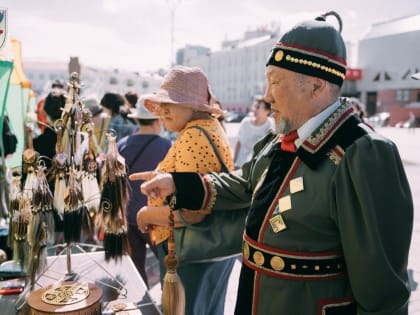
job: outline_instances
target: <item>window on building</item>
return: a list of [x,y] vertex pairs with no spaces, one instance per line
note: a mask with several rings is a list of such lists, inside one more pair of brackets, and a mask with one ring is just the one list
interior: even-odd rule
[[373,79],[373,81],[379,81],[380,79],[380,72],[378,73],[377,74]]
[[419,102],[420,102],[420,93],[417,93],[417,96],[416,101]]
[[410,95],[409,90],[398,90],[396,91],[395,100],[398,101],[409,101],[410,99]]
[[386,81],[388,81],[392,80],[390,76],[387,72],[384,72],[384,76]]

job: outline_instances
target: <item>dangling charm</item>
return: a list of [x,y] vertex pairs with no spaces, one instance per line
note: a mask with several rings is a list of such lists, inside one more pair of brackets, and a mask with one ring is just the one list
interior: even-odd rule
[[72,243],[76,243],[80,242],[81,226],[82,216],[83,198],[82,193],[76,181],[76,172],[73,167],[70,172],[68,187],[66,188],[64,200],[65,204],[64,215],[64,239],[67,244]]
[[112,258],[119,258],[128,251],[127,232],[126,210],[128,199],[127,181],[125,160],[118,152],[116,144],[116,136],[108,134],[108,148],[102,174],[102,191],[99,211],[96,223],[98,228],[104,232],[104,241],[105,257],[107,261]]
[[39,153],[34,150],[33,147],[32,128],[27,128],[28,147],[23,153],[22,158],[23,162],[22,173],[22,182],[23,190],[30,198],[34,187],[36,186],[37,181],[36,174],[39,157]]
[[64,196],[66,189],[66,185],[67,163],[68,155],[63,151],[61,147],[62,133],[63,131],[62,120],[56,121],[55,128],[57,133],[56,154],[53,160],[53,172],[55,180],[54,191],[54,208],[56,209],[58,216],[61,222],[63,220],[65,204],[64,201]]

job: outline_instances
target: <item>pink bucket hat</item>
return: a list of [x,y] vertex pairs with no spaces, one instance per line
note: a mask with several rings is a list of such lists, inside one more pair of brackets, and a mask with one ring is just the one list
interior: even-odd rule
[[144,100],[145,107],[150,111],[159,115],[161,103],[169,103],[194,109],[194,110],[208,112],[214,114],[219,114],[223,112],[214,104],[215,99],[211,92],[206,75],[202,72],[200,68],[196,67],[175,66],[171,70],[165,77],[158,91],[154,94],[148,95]]

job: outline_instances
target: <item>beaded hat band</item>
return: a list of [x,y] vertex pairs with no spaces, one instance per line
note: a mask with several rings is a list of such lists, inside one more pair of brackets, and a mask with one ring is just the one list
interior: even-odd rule
[[[337,13],[331,11],[317,18],[313,21],[307,21],[299,24],[283,35],[281,39],[276,43],[271,52],[265,66],[272,65],[290,70],[296,72],[324,79],[330,82],[341,86],[345,78],[346,70],[346,52],[345,45],[340,33],[342,26],[341,20]],[[328,15],[334,15],[339,22],[340,30],[338,31],[331,25],[325,22]]]

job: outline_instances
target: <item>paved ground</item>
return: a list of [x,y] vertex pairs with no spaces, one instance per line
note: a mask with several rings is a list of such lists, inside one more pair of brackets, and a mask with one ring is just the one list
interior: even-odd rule
[[[412,315],[420,314],[420,130],[419,128],[414,132],[410,132],[406,129],[392,128],[379,128],[378,132],[382,134],[396,143],[402,157],[408,178],[411,186],[415,210],[413,236],[409,261],[409,268],[413,278],[412,289],[413,289],[409,307],[409,314]],[[236,300],[236,292],[240,267],[239,261],[237,261],[232,272],[228,287],[228,292],[225,307],[225,314],[229,315],[233,314],[234,307]],[[235,137],[239,124],[227,124],[227,130],[232,146],[235,142]],[[159,305],[160,302],[161,289],[159,283],[156,283],[149,292]],[[148,263],[152,265],[156,263],[153,258],[150,258]],[[419,286],[414,290],[417,281]]]

